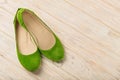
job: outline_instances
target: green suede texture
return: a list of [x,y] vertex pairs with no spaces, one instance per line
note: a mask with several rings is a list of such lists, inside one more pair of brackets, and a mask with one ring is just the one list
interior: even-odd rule
[[55,36],[56,42],[55,44],[51,49],[47,50],[40,50],[46,57],[52,60],[57,62],[61,61],[64,57],[64,50],[63,46],[60,41],[57,37],[58,36]]
[[25,24],[22,17],[22,13],[25,11],[31,12],[30,13],[38,18],[39,18],[39,20],[43,23],[45,24],[43,25],[46,25],[47,27],[48,28],[49,28],[49,29],[53,34],[55,38],[56,41],[55,44],[51,49],[47,50],[43,50],[39,48],[39,49],[43,55],[47,57],[49,59],[53,61],[57,62],[61,61],[64,57],[64,49],[62,44],[58,38],[51,29],[40,19],[35,13],[30,10],[23,8],[21,8],[18,12],[17,16],[18,18],[19,23],[23,26],[25,26]]
[[18,57],[18,58],[20,62],[24,67],[25,68],[30,71],[34,71],[38,69],[40,65],[41,59],[41,58],[40,54],[39,49],[35,50],[37,51],[29,55],[24,55],[20,53],[18,49],[17,48],[18,52],[17,50],[18,55],[17,53]]
[[[30,71],[34,71],[38,69],[41,63],[41,57],[40,52],[38,48],[37,49],[34,53],[30,53],[30,55],[24,55],[20,52],[18,47],[17,40],[16,41],[16,49],[18,58],[23,67]],[[17,17],[18,11],[21,9],[17,9],[19,10],[17,11],[14,19],[14,23],[15,35],[16,33],[16,28],[17,24],[19,24]],[[26,30],[26,27],[22,25],[22,28],[23,26]],[[16,38],[16,35],[15,36]]]

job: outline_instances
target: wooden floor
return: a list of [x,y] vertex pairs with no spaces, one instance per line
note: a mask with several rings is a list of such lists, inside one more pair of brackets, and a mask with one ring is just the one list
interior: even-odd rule
[[[120,80],[120,0],[0,0],[0,80]],[[42,59],[42,64],[41,68],[37,71],[33,73],[30,72],[25,70],[20,64],[17,58],[15,44],[15,37],[13,23],[14,16],[16,11],[19,7],[22,7],[27,8],[32,10],[51,28],[61,40],[64,45],[65,49],[65,59],[64,61],[60,63],[56,63],[51,61],[44,57]]]

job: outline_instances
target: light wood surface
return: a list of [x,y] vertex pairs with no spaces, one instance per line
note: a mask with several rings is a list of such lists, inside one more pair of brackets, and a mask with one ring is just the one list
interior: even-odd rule
[[[120,80],[120,0],[0,0],[0,80]],[[14,16],[16,11],[19,7],[22,7],[30,9],[34,11],[56,34],[61,40],[64,45],[65,49],[65,59],[64,61],[60,63],[56,63],[51,61],[44,57],[42,59],[42,64],[41,68],[37,71],[33,73],[30,72],[25,70],[20,64],[17,58],[15,44],[14,30],[13,23]]]

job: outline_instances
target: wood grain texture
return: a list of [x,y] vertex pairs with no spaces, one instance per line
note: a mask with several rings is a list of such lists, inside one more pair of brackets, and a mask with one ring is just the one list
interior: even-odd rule
[[[118,0],[23,0],[0,0],[0,80],[120,80],[120,1]],[[56,63],[51,61],[44,57],[42,59],[42,64],[41,68],[37,71],[33,73],[26,71],[20,64],[17,58],[15,44],[14,30],[13,23],[14,16],[16,11],[19,7],[22,7],[30,9],[34,11],[58,36],[61,40],[64,45],[65,49],[65,59],[64,61],[60,63]]]

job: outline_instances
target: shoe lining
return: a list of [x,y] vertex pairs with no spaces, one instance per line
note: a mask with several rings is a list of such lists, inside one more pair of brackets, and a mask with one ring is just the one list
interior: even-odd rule
[[36,16],[26,11],[23,13],[23,19],[26,26],[29,31],[34,37],[36,41],[36,43],[40,49],[45,50],[47,50],[53,47],[55,43],[55,38],[53,34],[49,29],[50,28],[46,28],[48,27]]
[[17,39],[15,40],[17,40],[18,48],[21,53],[25,55],[28,55],[35,52],[37,49],[37,47],[34,42],[32,37],[30,36],[29,32],[28,32],[22,27],[18,24],[16,30],[16,35]]

